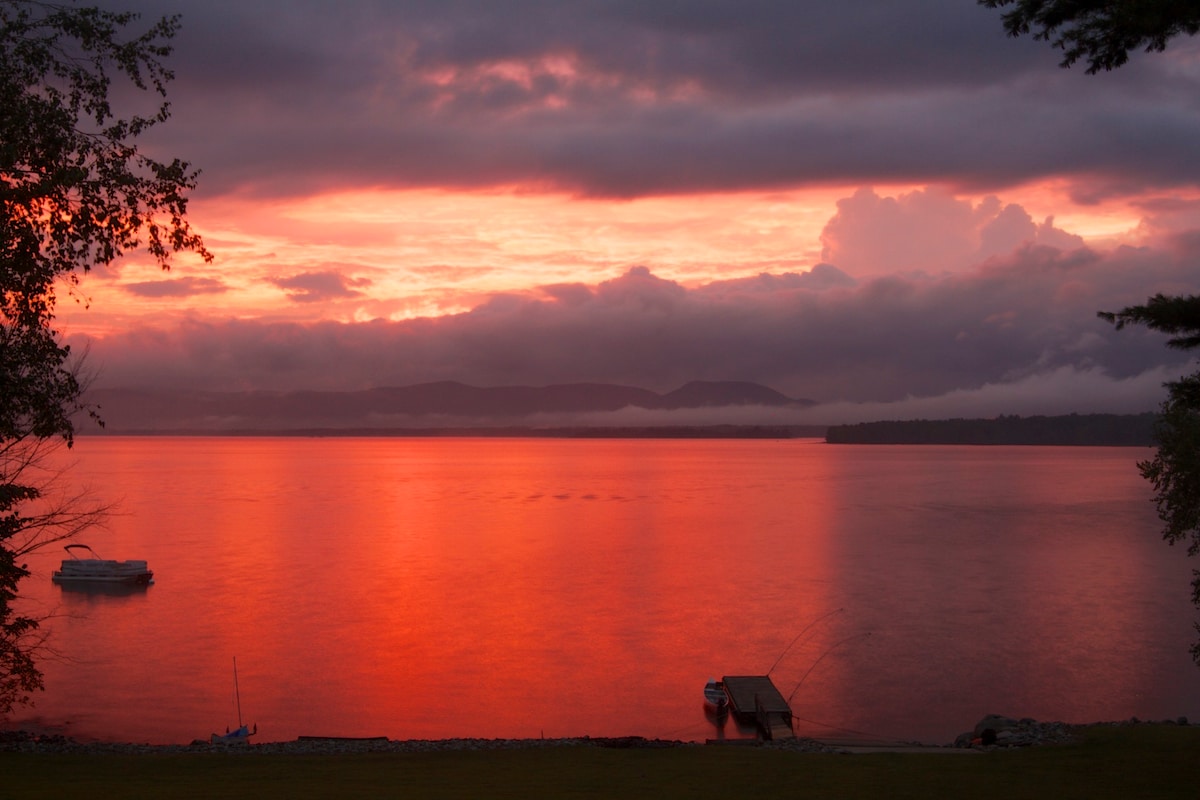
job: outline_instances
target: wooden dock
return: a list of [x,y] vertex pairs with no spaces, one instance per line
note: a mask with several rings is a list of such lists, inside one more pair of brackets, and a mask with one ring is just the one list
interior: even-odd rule
[[763,737],[770,740],[794,738],[793,717],[790,706],[768,676],[724,676],[722,679],[732,712],[741,719],[755,721]]

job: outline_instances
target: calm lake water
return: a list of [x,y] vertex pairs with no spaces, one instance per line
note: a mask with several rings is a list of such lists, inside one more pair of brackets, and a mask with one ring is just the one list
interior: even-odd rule
[[157,575],[154,586],[128,595],[66,591],[49,580],[62,550],[34,556],[23,591],[37,608],[56,614],[47,624],[60,659],[43,663],[47,690],[9,724],[41,725],[81,738],[181,744],[237,724],[232,665],[237,659],[243,719],[258,726],[257,741],[282,741],[301,735],[386,736],[391,738],[641,736],[693,740],[751,733],[706,717],[700,691],[709,676],[768,673],[793,704],[799,734],[834,737],[856,734],[946,744],[988,712],[1074,722],[1200,716],[1200,675],[1186,651],[1194,635],[1186,552],[1161,542],[1149,490],[1134,466],[1149,450],[1118,448],[834,446],[815,441],[88,437],[77,441],[71,479],[121,504],[108,529],[80,537],[107,558],[146,558]]

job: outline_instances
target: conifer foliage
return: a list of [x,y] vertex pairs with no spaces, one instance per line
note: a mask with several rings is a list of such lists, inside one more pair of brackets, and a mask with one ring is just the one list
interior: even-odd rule
[[1048,41],[1064,52],[1060,66],[1069,67],[1081,59],[1087,61],[1087,74],[1116,69],[1126,63],[1132,50],[1143,49],[1147,52],[1164,52],[1170,39],[1180,35],[1194,35],[1200,31],[1200,4],[1193,0],[977,0],[980,4],[991,8],[1008,7],[1002,17],[1005,30],[1012,36],[1031,35],[1038,40]]
[[[1200,370],[1165,384],[1169,394],[1161,407],[1154,431],[1155,457],[1138,463],[1139,472],[1155,487],[1154,498],[1160,520],[1164,523],[1163,538],[1170,543],[1185,542],[1190,556],[1200,554]],[[1167,346],[1188,351],[1200,347],[1200,296],[1169,296],[1158,294],[1148,299],[1147,304],[1128,307],[1118,312],[1099,312],[1099,316],[1120,329],[1129,324],[1141,325],[1171,335]],[[1192,599],[1200,607],[1200,570],[1193,569]],[[1200,667],[1200,640],[1191,647],[1193,659]],[[1200,634],[1200,622],[1195,627]]]
[[[1130,50],[1143,47],[1147,52],[1163,52],[1173,37],[1200,33],[1200,3],[1195,0],[976,0],[981,6],[1007,8],[1002,18],[1005,29],[1012,36],[1031,34],[1065,51],[1060,66],[1069,67],[1081,58],[1088,60],[1088,74],[1115,69],[1127,63]],[[1165,384],[1168,392],[1155,426],[1155,457],[1137,464],[1142,475],[1153,484],[1158,515],[1164,524],[1163,536],[1170,544],[1186,540],[1191,557],[1200,553],[1200,371]],[[1130,306],[1118,312],[1097,312],[1119,330],[1132,323],[1172,335],[1167,346],[1189,351],[1200,346],[1200,297],[1153,295],[1144,305]],[[1193,603],[1200,608],[1200,570],[1193,570]],[[1192,658],[1200,667],[1200,640],[1191,647]]]

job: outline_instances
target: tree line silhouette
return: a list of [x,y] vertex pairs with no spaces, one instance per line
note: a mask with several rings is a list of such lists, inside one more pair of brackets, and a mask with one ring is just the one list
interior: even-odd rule
[[970,419],[883,421],[830,427],[826,433],[826,442],[834,444],[960,444],[983,445],[1075,445],[1098,446],[1152,446],[1156,413],[1144,413],[1135,415],[1094,414],[1055,416],[1002,416],[992,419]]

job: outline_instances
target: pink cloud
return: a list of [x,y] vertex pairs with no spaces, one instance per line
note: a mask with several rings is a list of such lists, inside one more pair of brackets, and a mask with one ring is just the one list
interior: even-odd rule
[[1083,239],[1056,228],[1050,218],[1038,226],[1024,209],[1015,204],[1002,205],[994,196],[976,204],[935,188],[919,189],[890,198],[864,188],[838,203],[838,211],[822,231],[823,259],[856,276],[874,276],[890,274],[936,274],[964,269],[992,256],[1007,253],[1025,243],[1046,244],[1063,250],[1083,246]]

